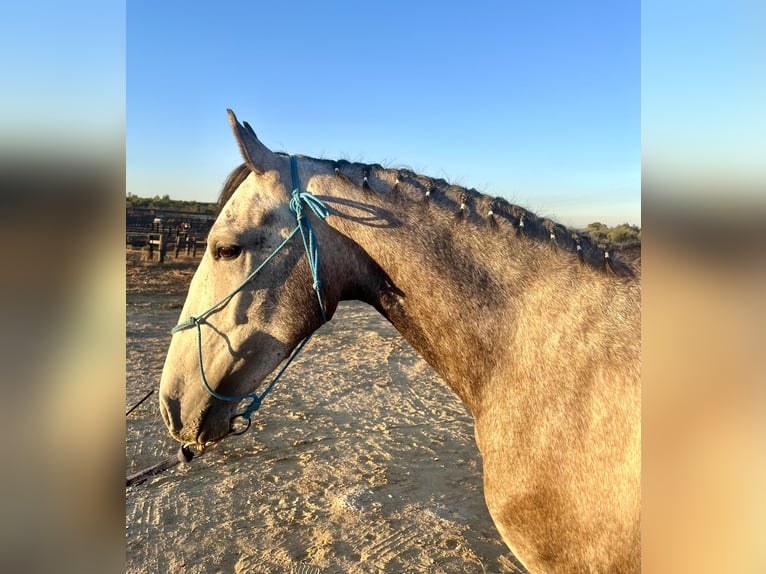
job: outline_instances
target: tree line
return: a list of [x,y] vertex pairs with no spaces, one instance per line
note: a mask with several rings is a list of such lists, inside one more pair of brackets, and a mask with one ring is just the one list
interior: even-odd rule
[[156,209],[174,210],[209,214],[214,215],[216,210],[216,204],[191,200],[179,200],[173,199],[167,194],[161,196],[157,195],[151,198],[140,197],[130,192],[126,194],[126,203],[130,204],[134,207]]

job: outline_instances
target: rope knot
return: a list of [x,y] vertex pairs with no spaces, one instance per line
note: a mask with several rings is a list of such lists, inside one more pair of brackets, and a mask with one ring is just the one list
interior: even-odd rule
[[240,416],[245,419],[249,421],[253,412],[257,411],[260,407],[262,403],[262,398],[259,396],[253,396],[251,403],[247,407]]
[[176,332],[194,327],[199,327],[200,323],[201,323],[200,318],[194,316],[190,316],[187,320],[177,325],[171,329],[171,334],[175,334]]

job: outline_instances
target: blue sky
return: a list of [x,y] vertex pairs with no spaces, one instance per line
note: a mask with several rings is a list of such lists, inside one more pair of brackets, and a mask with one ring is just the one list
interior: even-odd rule
[[241,161],[224,113],[227,107],[252,125],[262,141],[274,150],[403,166],[507,199],[568,225],[581,226],[597,220],[610,224],[640,223],[640,4],[636,1],[521,1],[457,3],[402,1],[376,2],[195,2],[130,0],[127,4],[127,191],[140,196],[169,195],[177,199],[214,200],[227,174]]

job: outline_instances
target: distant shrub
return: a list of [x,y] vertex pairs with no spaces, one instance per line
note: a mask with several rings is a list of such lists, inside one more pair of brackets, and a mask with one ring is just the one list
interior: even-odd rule
[[583,231],[589,235],[595,241],[606,240],[610,228],[604,224],[600,222],[593,222],[586,227]]
[[625,223],[619,225],[611,228],[600,222],[593,222],[586,227],[583,231],[589,235],[593,241],[607,241],[613,243],[622,243],[632,241],[640,241],[641,237],[641,230],[638,226]]
[[614,243],[620,243],[640,239],[640,229],[636,226],[624,223],[609,230],[607,234],[608,240]]

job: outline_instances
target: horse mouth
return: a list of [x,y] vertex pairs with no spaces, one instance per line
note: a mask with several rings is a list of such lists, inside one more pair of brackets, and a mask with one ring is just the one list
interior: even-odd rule
[[201,442],[196,441],[194,442],[188,442],[182,443],[182,449],[196,449],[197,455],[201,455],[205,450],[213,445],[219,441],[215,441]]
[[181,443],[183,448],[187,449],[192,447],[197,450],[197,454],[201,454],[206,450],[219,442],[229,435],[229,433],[224,434],[216,438],[212,439],[200,435],[194,440],[188,440],[175,433],[171,433],[172,437],[177,441]]
[[172,433],[174,438],[183,444],[183,448],[188,448],[192,447],[196,448],[198,454],[202,454],[206,449],[216,444],[229,436],[234,436],[242,434],[249,429],[251,422],[249,418],[245,419],[243,423],[235,424],[235,420],[241,415],[235,415],[230,420],[228,432],[210,440],[203,438],[203,433],[200,433],[195,441],[185,442],[174,433]]
[[194,436],[194,441],[197,447],[204,450],[206,448],[228,436],[230,429],[230,425],[228,419],[212,421],[208,420],[209,408],[205,408],[200,414],[199,422],[196,426],[196,432]]
[[[204,435],[205,431],[200,432],[195,441],[185,441],[175,433],[171,432],[172,436],[182,444],[184,448],[194,447],[200,455],[206,449],[216,444],[229,436],[237,436],[243,434],[251,427],[251,419],[238,414],[233,416],[229,420],[229,427],[227,432],[212,439],[207,439]],[[241,422],[237,420],[241,418]]]

